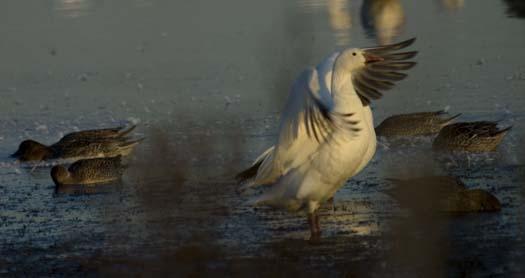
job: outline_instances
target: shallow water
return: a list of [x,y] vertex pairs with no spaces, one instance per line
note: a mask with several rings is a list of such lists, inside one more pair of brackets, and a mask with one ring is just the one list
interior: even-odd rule
[[[216,275],[271,274],[384,276],[487,275],[522,276],[524,259],[523,220],[524,151],[520,147],[525,110],[525,38],[524,9],[520,1],[458,0],[426,1],[352,1],[338,0],[252,1],[158,1],[50,0],[31,3],[11,0],[0,3],[0,99],[0,274],[5,275],[70,275],[82,272],[89,275],[112,274],[130,275],[138,272]],[[391,114],[445,109],[462,115],[461,120],[501,120],[501,124],[514,126],[495,154],[436,158],[430,150],[431,139],[417,139],[401,146],[383,141],[372,163],[337,193],[333,210],[325,207],[322,212],[323,240],[317,244],[308,243],[305,216],[243,206],[246,196],[237,196],[232,176],[274,142],[279,113],[292,81],[302,69],[317,62],[336,48],[393,42],[416,36],[415,49],[419,50],[418,64],[409,77],[372,106],[377,123]],[[76,188],[68,192],[56,192],[47,165],[36,167],[18,164],[8,158],[22,139],[31,138],[50,144],[69,131],[117,125],[139,121],[137,136],[148,137],[129,161],[130,166],[120,183],[97,188]],[[383,178],[417,174],[452,174],[460,176],[469,187],[485,189],[497,196],[504,206],[501,212],[419,220],[381,191],[390,186]]]

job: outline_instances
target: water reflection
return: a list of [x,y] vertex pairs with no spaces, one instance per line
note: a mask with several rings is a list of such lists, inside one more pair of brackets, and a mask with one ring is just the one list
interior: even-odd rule
[[135,0],[135,5],[139,7],[149,7],[153,5],[153,0]]
[[336,40],[336,44],[342,46],[348,45],[350,41],[350,35],[349,31],[352,26],[352,22],[349,9],[348,8],[348,0],[328,0],[327,4],[327,8],[331,27],[334,34]]
[[89,11],[93,9],[93,1],[87,0],[54,0],[54,9],[57,13],[66,17],[75,18],[83,16],[89,13]]
[[464,6],[465,5],[464,0],[441,0],[441,3],[444,8],[449,11],[456,11],[462,9]]
[[525,1],[521,0],[504,0],[504,1],[507,5],[507,10],[506,12],[509,17],[525,18]]
[[405,22],[404,10],[399,0],[364,0],[361,10],[361,18],[363,26],[369,36],[375,37],[379,44],[389,44],[401,33]]
[[352,20],[350,11],[349,6],[349,0],[299,0],[298,4],[300,8],[304,11],[314,13],[318,11],[326,8],[328,14],[330,26],[335,38],[336,44],[340,46],[345,46],[349,44],[350,40],[350,35],[349,31],[352,26]]

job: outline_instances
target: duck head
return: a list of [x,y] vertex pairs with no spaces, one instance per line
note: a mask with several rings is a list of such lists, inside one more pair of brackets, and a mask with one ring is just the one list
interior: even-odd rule
[[51,176],[56,186],[60,186],[66,184],[70,184],[71,182],[71,176],[69,171],[64,167],[60,165],[56,165],[58,166],[54,166],[51,170]]
[[33,140],[25,140],[20,144],[18,149],[15,153],[10,156],[18,159],[21,161],[37,161],[44,160],[50,157],[52,153],[50,148],[40,143]]

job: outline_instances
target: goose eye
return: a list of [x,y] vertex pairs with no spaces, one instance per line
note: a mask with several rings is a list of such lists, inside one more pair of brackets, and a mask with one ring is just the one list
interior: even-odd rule
[[356,56],[356,53],[354,52],[351,54],[354,56]]

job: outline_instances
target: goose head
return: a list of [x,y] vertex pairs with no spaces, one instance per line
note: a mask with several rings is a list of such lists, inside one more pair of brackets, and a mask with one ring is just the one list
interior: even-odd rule
[[342,51],[340,55],[337,58],[335,68],[336,66],[336,70],[341,70],[345,72],[351,73],[364,67],[369,64],[384,61],[384,58],[374,54],[370,53],[358,48],[350,48]]

